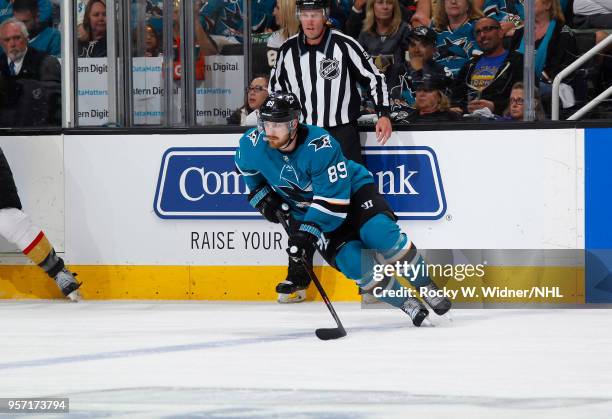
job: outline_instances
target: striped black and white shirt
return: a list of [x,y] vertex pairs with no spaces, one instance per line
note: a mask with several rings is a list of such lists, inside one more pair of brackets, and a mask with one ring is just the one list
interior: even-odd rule
[[360,114],[361,97],[358,87],[359,83],[364,90],[369,91],[379,116],[388,115],[389,107],[387,88],[384,77],[375,66],[370,56],[359,44],[356,40],[338,31],[326,28],[326,32],[321,42],[317,45],[307,45],[302,31],[287,40],[279,49],[276,65],[272,72],[269,87],[270,92],[281,91],[292,92],[298,96],[302,107],[303,123],[325,127],[332,127],[356,121]]

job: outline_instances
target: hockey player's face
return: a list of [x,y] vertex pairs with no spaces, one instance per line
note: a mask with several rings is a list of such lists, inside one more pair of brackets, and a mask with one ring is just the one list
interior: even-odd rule
[[323,9],[316,10],[304,10],[300,11],[299,15],[299,19],[304,33],[306,37],[309,41],[319,41],[322,37],[324,31],[325,23],[325,15]]
[[286,149],[290,142],[290,138],[292,133],[291,126],[295,121],[287,122],[280,122],[264,121],[264,128],[269,145],[274,149],[278,149],[282,151],[291,151],[290,149]]

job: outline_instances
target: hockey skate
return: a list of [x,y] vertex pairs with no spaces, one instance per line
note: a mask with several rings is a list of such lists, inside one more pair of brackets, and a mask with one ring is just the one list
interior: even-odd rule
[[78,290],[82,283],[78,283],[75,278],[76,274],[74,274],[64,267],[55,277],[55,281],[60,289],[64,295],[72,301],[77,302],[83,299],[82,297],[79,290]]
[[414,297],[408,297],[400,308],[403,311],[409,315],[412,321],[414,326],[420,327],[423,322],[429,313],[427,309],[420,300]]
[[309,277],[300,263],[289,259],[288,272],[286,279],[278,284],[275,291],[279,294],[277,299],[278,303],[298,303],[304,301],[306,297],[306,291],[310,282]]
[[423,299],[433,310],[437,315],[442,316],[450,310],[451,306],[451,302],[448,298],[439,296],[430,296],[429,293],[431,291],[437,291],[438,288],[432,280],[430,283],[420,288],[426,288],[427,292],[423,294],[421,294]]
[[278,297],[277,301],[280,303],[296,303],[304,301],[306,297],[306,291],[307,287],[295,285],[290,281],[286,280],[276,285],[276,292],[278,293]]

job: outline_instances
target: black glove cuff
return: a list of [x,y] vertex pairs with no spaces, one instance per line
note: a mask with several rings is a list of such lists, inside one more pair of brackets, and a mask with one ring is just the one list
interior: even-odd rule
[[258,206],[265,197],[267,195],[272,192],[272,189],[267,184],[253,191],[249,194],[249,202],[252,207],[257,208]]

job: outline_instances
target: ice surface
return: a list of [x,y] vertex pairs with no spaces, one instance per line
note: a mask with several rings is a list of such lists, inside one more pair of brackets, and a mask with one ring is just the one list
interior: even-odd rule
[[356,303],[334,304],[349,334],[342,340],[322,342],[315,337],[314,329],[335,325],[324,305],[318,302],[289,305],[270,303],[150,302],[84,302],[76,304],[56,301],[0,302],[0,397],[70,397],[70,417],[170,418],[175,417],[246,418],[498,418],[612,418],[612,312],[608,310],[567,309],[563,310],[454,310],[453,323],[437,321],[438,327],[414,329],[406,315],[397,310],[364,310]]

